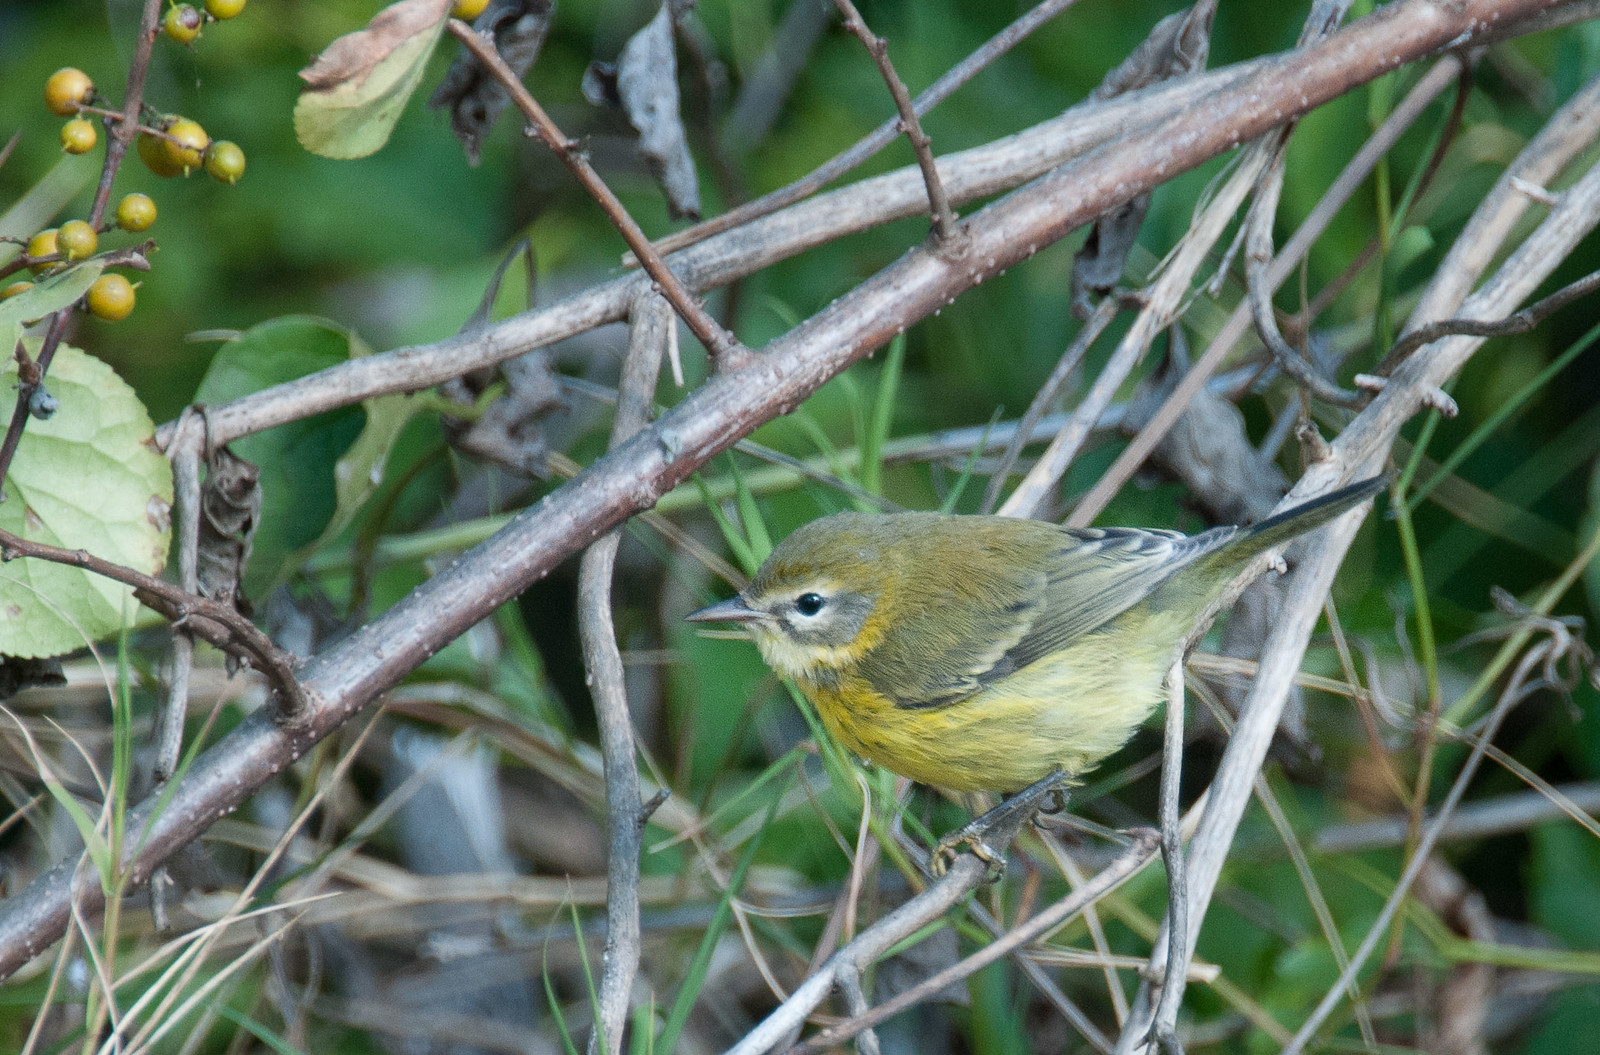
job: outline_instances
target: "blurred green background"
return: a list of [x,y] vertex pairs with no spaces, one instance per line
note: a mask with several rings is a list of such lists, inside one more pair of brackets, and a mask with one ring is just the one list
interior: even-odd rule
[[[333,38],[362,26],[378,5],[344,0],[252,0],[241,18],[209,28],[192,49],[158,40],[146,98],[242,145],[250,168],[234,188],[203,178],[158,180],[133,161],[118,175],[117,194],[144,190],[158,203],[157,251],[128,321],[75,318],[68,339],[115,365],[162,422],[193,400],[219,342],[189,334],[250,328],[287,314],[323,316],[378,351],[449,337],[469,318],[503,256],[524,237],[537,255],[542,304],[620,272],[621,239],[560,166],[505,118],[470,168],[443,115],[422,105],[456,48],[446,40],[386,149],[362,161],[318,159],[296,144],[291,119],[302,67]],[[1470,486],[1451,508],[1425,503],[1415,520],[1449,698],[1485,661],[1486,646],[1451,644],[1491,623],[1491,586],[1528,598],[1566,566],[1593,523],[1591,475],[1600,438],[1600,351],[1579,355],[1479,445],[1457,471]],[[715,805],[743,786],[806,731],[748,644],[695,638],[676,618],[721,590],[646,532],[634,532],[616,593],[624,647],[671,654],[641,723],[642,744],[688,801]],[[1460,134],[1386,263],[1367,267],[1318,322],[1356,346],[1354,369],[1371,367],[1373,319],[1382,303],[1402,313],[1500,170],[1553,109],[1600,68],[1600,26],[1582,25],[1502,45],[1477,66]],[[896,438],[1019,416],[1075,332],[1067,296],[1074,237],[968,294],[909,333],[889,433]],[[0,170],[0,212],[43,179],[82,178],[85,189],[51,223],[84,215],[101,153],[64,160],[40,90],[52,70],[78,65],[119,100],[138,3],[8,0],[0,6],[0,137],[22,131],[15,153]],[[1085,96],[1174,4],[1144,0],[1084,0],[979,76],[925,121],[937,153],[972,147],[1051,117]],[[821,38],[769,138],[713,175],[707,135],[732,98],[709,98],[693,75],[681,74],[707,215],[807,172],[891,115],[890,99],[858,43],[833,27]],[[1252,810],[1200,952],[1291,1030],[1333,977],[1332,958],[1270,825]],[[1450,846],[1447,856],[1509,926],[1528,924],[1571,948],[1600,954],[1600,854],[1592,837],[1566,822]],[[526,721],[592,738],[593,721],[574,635],[571,567],[531,590],[495,624],[507,646],[488,669],[464,643],[433,660],[417,679],[460,680],[497,691]],[[610,59],[654,10],[646,3],[564,1],[528,85],[568,135],[589,137],[601,171],[652,237],[673,230],[658,192],[624,147],[621,120],[584,102],[578,83],[591,59]],[[926,232],[914,219],[862,233],[772,266],[711,300],[740,338],[757,349],[897,257]],[[446,521],[465,467],[443,454],[437,416],[425,411],[406,427],[377,500],[293,584],[347,603],[351,548]],[[1439,425],[1427,453],[1439,461],[1600,318],[1584,300],[1526,335],[1495,341],[1473,360],[1454,390],[1462,414]],[[1020,13],[1017,3],[861,2],[912,91],[919,90]],[[283,482],[255,565],[264,587],[290,552],[320,537],[333,511],[331,464],[362,425],[355,410],[317,424],[317,443],[273,442]],[[1278,230],[1286,238],[1418,71],[1411,68],[1309,115],[1293,138]],[[1312,693],[1309,724],[1324,753],[1312,779],[1273,778],[1302,834],[1375,808],[1365,742],[1346,700]],[[1415,615],[1393,523],[1375,517],[1352,552],[1336,595],[1346,632],[1372,642],[1402,694],[1412,693],[1395,627]],[[1569,698],[1546,692],[1521,707],[1499,740],[1506,752],[1558,785],[1600,780],[1595,691],[1584,686]],[[1341,273],[1377,232],[1380,193],[1396,197],[1428,155],[1451,103],[1448,91],[1389,155],[1386,186],[1370,180],[1314,248],[1303,279],[1312,295]],[[883,371],[881,354],[825,388],[803,410],[811,425],[780,419],[754,437],[799,457],[857,446]],[[1600,989],[1579,972],[1497,1044],[1540,1055],[1591,1050]],[[786,5],[775,0],[702,0],[697,9],[735,93],[765,51]],[[1306,5],[1223,0],[1210,64],[1221,65],[1293,46]],[[962,1042],[972,1051],[1020,1051],[1035,1042],[1016,976],[999,967],[974,984]],[[1382,902],[1369,880],[1398,873],[1398,850],[1317,860],[1334,913],[1353,946]],[[1158,190],[1128,277],[1139,279],[1184,231],[1220,160]],[[757,857],[822,883],[839,881],[845,864],[825,826],[795,811]],[[1179,485],[1151,476],[1126,489],[1101,522],[1203,528]],[[963,469],[959,459],[888,466],[883,492],[907,508],[937,508]],[[772,538],[850,500],[810,483],[755,499]],[[612,331],[555,353],[563,371],[614,384],[623,336]],[[603,451],[608,416],[578,398],[562,445],[582,463]],[[1135,917],[1158,915],[1163,893],[1155,880],[1122,894],[1129,915],[1111,923],[1113,945],[1137,954]],[[1121,805],[1087,809],[1109,824],[1154,814],[1153,777],[1119,791]],[[1087,489],[1124,440],[1105,434],[1072,467],[1065,492]],[[372,597],[381,606],[428,574],[420,560],[375,572]],[[1241,293],[1236,279],[1189,316],[1197,348]],[[1256,440],[1288,399],[1281,383],[1240,403]],[[1559,269],[1547,292],[1600,266],[1593,239]],[[1480,798],[1522,789],[1504,769],[1485,769],[1472,790]],[[1187,774],[1197,794],[1219,751],[1215,740],[1198,744]],[[1411,930],[1407,952],[1439,972],[1452,957]],[[859,171],[862,176],[910,164],[910,148],[898,141]],[[1198,988],[1191,1004],[1201,1016],[1237,1013],[1237,1004]],[[1441,750],[1433,786],[1446,786],[1464,754],[1455,744]],[[716,528],[702,509],[676,518],[715,546]],[[1307,665],[1336,676],[1333,648],[1319,637]],[[647,854],[647,873],[676,875],[686,857]],[[1574,590],[1557,609],[1593,618],[1594,597]],[[1149,754],[1159,738],[1146,733],[1104,771]],[[849,793],[835,789],[827,807],[850,832]],[[709,468],[715,480],[758,465],[740,455]],[[513,281],[500,293],[500,315],[526,306]],[[1536,519],[1483,531],[1508,506]],[[1225,1041],[1230,1050],[1267,1050],[1259,1032]],[[1278,460],[1293,479],[1300,455],[1292,442]],[[964,491],[958,509],[974,509],[983,479]],[[1103,338],[1089,359],[1089,375],[1113,345]],[[669,405],[682,395],[665,380],[657,398]],[[1299,295],[1286,286],[1278,306],[1294,311]],[[939,805],[933,828],[960,815]],[[766,809],[759,798],[727,823]]]

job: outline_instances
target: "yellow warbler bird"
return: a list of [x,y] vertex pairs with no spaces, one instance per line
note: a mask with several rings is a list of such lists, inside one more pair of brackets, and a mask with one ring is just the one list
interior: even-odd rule
[[839,513],[802,526],[776,547],[747,588],[734,598],[691,614],[689,620],[746,624],[769,667],[795,682],[842,745],[895,773],[950,790],[1017,791],[1056,775],[1070,782],[1123,745],[1161,702],[1166,675],[1189,638],[1253,559],[1369,499],[1387,483],[1379,476],[1323,496],[1249,527],[1218,527],[1189,538],[1173,531],[1125,528],[1071,529],[1033,520],[989,516]]

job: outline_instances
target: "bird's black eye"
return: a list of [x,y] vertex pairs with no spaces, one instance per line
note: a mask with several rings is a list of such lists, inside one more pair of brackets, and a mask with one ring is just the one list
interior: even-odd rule
[[808,592],[799,596],[795,602],[795,608],[799,614],[809,617],[817,615],[823,608],[826,602],[824,597],[814,592]]

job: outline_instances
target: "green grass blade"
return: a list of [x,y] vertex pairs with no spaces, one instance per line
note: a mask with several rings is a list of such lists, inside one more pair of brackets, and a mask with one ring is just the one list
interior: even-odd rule
[[1443,461],[1436,472],[1411,494],[1406,505],[1408,511],[1413,512],[1443,480],[1454,474],[1464,460],[1469,456],[1533,395],[1546,385],[1578,356],[1589,348],[1600,334],[1600,324],[1596,324],[1535,376],[1497,406],[1487,419],[1478,426]]
[[903,333],[891,340],[876,389],[872,415],[861,441],[862,456],[861,467],[861,483],[866,490],[874,494],[882,494],[883,453],[891,427],[905,355],[906,339]]
[[704,984],[713,951],[732,918],[732,899],[742,884],[782,799],[782,793],[774,794],[768,809],[766,821],[757,837],[751,839],[729,879],[727,888],[694,956],[667,1020],[656,1041],[656,1047],[663,1052],[675,1051],[680,1034]]
[[296,1047],[285,1038],[268,1027],[225,1003],[214,1005],[215,1012],[221,1017],[239,1026],[278,1055],[304,1055],[302,1049]]
[[753,576],[761,563],[756,557],[754,550],[739,527],[733,523],[712,496],[704,478],[698,473],[693,476],[696,485],[700,490],[706,507],[713,517],[723,535],[724,539],[745,573]]
[[753,556],[759,566],[773,550],[773,543],[753,494],[738,466],[737,461],[730,453],[728,458],[735,487],[736,501]]
[[950,513],[955,511],[956,506],[974,474],[980,456],[987,448],[989,433],[1000,419],[1002,411],[997,406],[984,430],[981,441],[969,454],[961,472],[954,485],[941,504],[939,512]]

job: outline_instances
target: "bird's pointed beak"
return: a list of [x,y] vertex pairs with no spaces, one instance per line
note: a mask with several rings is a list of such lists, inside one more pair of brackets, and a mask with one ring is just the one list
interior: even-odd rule
[[741,596],[736,596],[731,599],[717,603],[694,612],[685,617],[686,621],[703,622],[722,622],[747,623],[764,619],[765,614],[749,607]]

